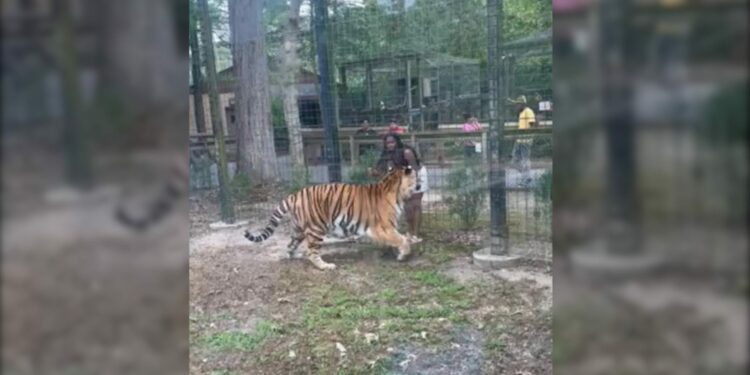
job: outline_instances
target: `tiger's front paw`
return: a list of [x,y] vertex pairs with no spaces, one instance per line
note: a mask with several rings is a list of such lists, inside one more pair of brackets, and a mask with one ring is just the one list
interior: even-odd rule
[[332,270],[336,268],[336,264],[330,263],[323,261],[321,257],[316,255],[317,256],[313,256],[309,257],[309,259],[313,264],[315,267],[321,270]]
[[397,260],[398,261],[403,261],[407,259],[411,253],[410,248],[408,247],[404,248],[400,248],[398,253]]
[[325,270],[332,270],[336,269],[336,265],[332,263],[326,263],[322,265],[321,265],[320,269]]

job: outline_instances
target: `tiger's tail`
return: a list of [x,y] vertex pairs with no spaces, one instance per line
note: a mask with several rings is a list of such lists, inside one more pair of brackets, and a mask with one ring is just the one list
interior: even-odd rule
[[289,206],[288,199],[284,199],[278,206],[274,212],[268,224],[259,235],[254,235],[246,230],[245,233],[245,237],[250,241],[258,243],[263,241],[269,238],[274,232],[275,228],[279,225],[280,221],[289,211]]

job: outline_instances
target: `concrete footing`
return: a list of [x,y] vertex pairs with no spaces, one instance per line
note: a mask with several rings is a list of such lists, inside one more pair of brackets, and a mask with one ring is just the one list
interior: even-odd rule
[[248,225],[249,222],[246,220],[242,220],[244,221],[237,221],[231,224],[227,223],[221,221],[212,223],[209,224],[209,228],[215,230],[225,229],[230,228],[234,228]]
[[571,265],[575,274],[581,277],[603,279],[616,279],[636,277],[649,274],[658,271],[664,264],[664,259],[658,255],[645,253],[633,254],[617,254],[605,252],[579,251],[575,251],[571,253]]
[[491,254],[489,247],[478,250],[473,253],[473,262],[481,268],[488,269],[499,269],[512,267],[518,265],[522,258],[520,256],[508,255],[497,255]]

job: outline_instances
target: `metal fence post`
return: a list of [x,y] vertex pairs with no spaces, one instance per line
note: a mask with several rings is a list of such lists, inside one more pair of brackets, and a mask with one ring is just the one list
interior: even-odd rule
[[606,177],[607,184],[606,203],[608,216],[607,235],[608,247],[613,253],[631,254],[639,248],[638,211],[635,189],[636,169],[634,150],[635,146],[635,131],[631,113],[631,104],[632,98],[628,70],[629,43],[628,23],[628,2],[608,1],[601,8],[602,16],[601,29],[601,60],[604,70],[602,93],[603,99],[607,149],[607,161],[608,165]]
[[488,85],[490,98],[488,107],[490,120],[490,129],[488,156],[489,174],[490,216],[490,254],[495,255],[508,255],[508,230],[506,220],[506,199],[505,176],[502,145],[504,122],[503,99],[500,94],[504,92],[502,78],[500,74],[502,65],[501,54],[503,4],[502,0],[487,0],[488,59]]
[[338,130],[335,121],[335,115],[336,111],[331,84],[332,78],[329,57],[327,34],[327,0],[312,0],[314,12],[313,14],[315,39],[320,86],[320,103],[321,115],[324,128],[325,144],[325,157],[328,168],[328,177],[329,182],[341,182],[341,171],[340,152],[338,138]]

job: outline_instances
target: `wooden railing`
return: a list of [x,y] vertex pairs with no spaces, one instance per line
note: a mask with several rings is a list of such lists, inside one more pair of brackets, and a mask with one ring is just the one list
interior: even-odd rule
[[[421,145],[425,143],[435,144],[438,150],[438,154],[442,152],[442,144],[450,142],[461,142],[467,140],[481,143],[482,155],[486,157],[488,148],[488,132],[485,128],[481,132],[465,133],[461,128],[455,129],[445,129],[441,130],[409,133],[401,135],[402,140],[415,147],[418,154],[422,154]],[[382,134],[373,135],[339,134],[339,140],[340,144],[348,143],[349,155],[349,160],[354,164],[358,163],[360,152],[360,146],[369,144],[378,146],[382,145]],[[540,135],[552,135],[552,126],[539,126],[528,129],[522,130],[515,127],[506,127],[504,130],[504,139],[510,139],[532,137]],[[325,140],[321,131],[321,134],[305,134],[303,140],[305,146],[310,146],[324,144]]]
[[[481,143],[483,159],[486,159],[488,147],[488,131],[485,126],[481,132],[466,133],[460,128],[450,128],[432,131],[408,133],[401,135],[402,139],[416,149],[418,154],[422,154],[421,146],[425,144],[435,144],[438,153],[443,152],[443,144],[453,142],[462,142],[466,140]],[[344,128],[339,130],[339,143],[348,145],[349,160],[354,164],[358,163],[361,145],[374,145],[378,147],[383,144],[382,138],[385,128],[373,128],[377,135],[356,134],[356,128]],[[533,137],[541,135],[552,136],[552,126],[545,126],[538,126],[522,130],[514,126],[506,126],[504,130],[504,139],[511,139]],[[325,141],[322,129],[304,129],[303,134],[303,142],[306,148],[323,145]],[[215,141],[213,135],[190,135],[191,148],[199,148],[213,145]],[[235,144],[237,140],[233,137],[226,137],[226,144]]]

